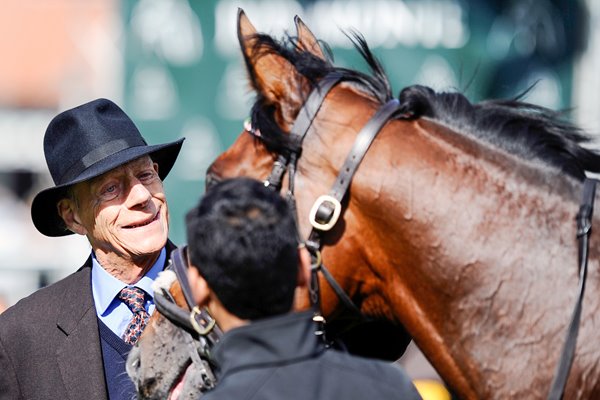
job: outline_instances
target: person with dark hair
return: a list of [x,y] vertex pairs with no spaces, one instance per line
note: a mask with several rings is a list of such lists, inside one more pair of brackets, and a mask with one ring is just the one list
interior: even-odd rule
[[209,190],[197,206],[188,212],[186,217],[189,263],[188,278],[199,306],[207,308],[225,334],[212,352],[218,382],[215,388],[202,396],[202,400],[243,398],[248,399],[420,399],[419,394],[407,375],[397,366],[382,361],[361,358],[326,347],[321,338],[315,334],[317,327],[312,319],[312,311],[292,312],[296,289],[305,287],[310,279],[310,257],[306,249],[298,243],[298,236],[293,214],[283,198],[259,182],[246,178],[236,178],[221,182]]
[[0,399],[130,399],[135,397],[135,390],[125,371],[125,363],[128,352],[137,340],[154,308],[152,282],[164,268],[174,246],[168,239],[169,213],[162,182],[172,168],[183,143],[183,139],[167,144],[148,145],[131,119],[112,100],[98,99],[58,114],[50,123],[44,136],[44,152],[55,186],[42,191],[33,200],[31,212],[34,225],[44,236],[59,237],[75,233],[87,237],[92,254],[81,268],[66,278],[34,293],[0,315]]

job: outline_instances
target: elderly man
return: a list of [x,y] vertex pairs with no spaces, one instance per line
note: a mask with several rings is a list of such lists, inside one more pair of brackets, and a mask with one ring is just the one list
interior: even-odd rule
[[0,399],[130,399],[134,397],[134,389],[125,372],[126,355],[139,336],[154,308],[151,283],[165,265],[174,246],[168,240],[169,213],[162,181],[172,168],[182,145],[183,139],[168,144],[148,145],[128,116],[114,103],[105,99],[98,99],[61,113],[50,122],[44,138],[45,157],[55,186],[40,192],[32,202],[32,218],[35,226],[44,235],[56,237],[74,233],[87,236],[91,247],[91,255],[82,267],[70,276],[23,299],[0,316]]
[[400,368],[386,362],[361,358],[326,348],[322,340],[315,335],[317,328],[312,320],[312,312],[291,313],[297,287],[305,287],[309,279],[310,259],[307,250],[298,246],[295,221],[292,212],[283,198],[260,183],[249,179],[239,178],[220,183],[209,191],[197,207],[187,214],[187,226],[189,258],[193,267],[188,270],[189,279],[199,306],[206,306],[225,334],[212,353],[217,369],[218,384],[215,389],[202,395],[202,399],[346,399],[420,399],[420,396],[408,377]]

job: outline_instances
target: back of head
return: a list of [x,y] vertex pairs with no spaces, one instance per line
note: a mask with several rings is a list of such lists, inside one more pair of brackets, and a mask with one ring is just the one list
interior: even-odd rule
[[224,181],[213,187],[187,215],[186,220],[190,262],[196,266],[212,290],[228,311],[240,318],[252,320],[281,314],[291,311],[297,282],[299,263],[297,233],[293,214],[284,199],[257,181],[245,178],[237,178]]

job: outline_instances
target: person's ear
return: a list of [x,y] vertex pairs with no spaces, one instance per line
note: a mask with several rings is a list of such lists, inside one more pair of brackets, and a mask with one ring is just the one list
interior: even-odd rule
[[194,300],[198,306],[203,307],[207,306],[209,302],[210,298],[211,291],[206,281],[200,274],[195,266],[190,265],[187,272],[188,278],[194,299]]
[[67,228],[74,233],[82,235],[87,235],[87,230],[81,222],[76,204],[74,200],[69,198],[62,198],[57,204],[57,211],[59,215],[63,220]]
[[308,287],[311,277],[311,260],[310,255],[307,249],[303,246],[298,249],[299,254],[299,258],[300,264],[298,270],[298,287]]

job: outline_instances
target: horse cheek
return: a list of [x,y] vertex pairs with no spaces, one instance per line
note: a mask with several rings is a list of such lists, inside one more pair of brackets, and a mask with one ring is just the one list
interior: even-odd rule
[[256,142],[250,134],[243,132],[236,140],[229,149],[220,155],[218,157],[207,170],[207,176],[217,180],[221,180],[226,179],[243,176],[261,180],[266,179],[273,163],[273,157],[262,144]]

